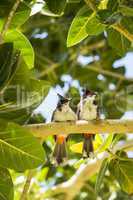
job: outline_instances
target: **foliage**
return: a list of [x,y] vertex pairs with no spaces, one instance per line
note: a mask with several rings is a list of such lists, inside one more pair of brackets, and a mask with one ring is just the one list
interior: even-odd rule
[[[61,199],[65,197],[60,190],[57,196],[50,192],[52,186],[68,180],[71,176],[75,174],[78,167],[79,168],[91,160],[81,159],[82,147],[82,135],[70,135],[68,143],[69,155],[69,159],[64,166],[54,166],[51,159],[51,155],[54,143],[54,139],[50,136],[42,143],[27,130],[22,126],[28,123],[34,124],[46,121],[41,115],[34,116],[33,111],[38,107],[48,94],[50,88],[60,88],[63,93],[72,97],[71,107],[76,111],[80,98],[81,89],[85,87],[98,92],[100,97],[99,102],[99,107],[100,111],[105,118],[120,119],[126,112],[133,109],[132,98],[133,100],[133,79],[126,77],[126,67],[120,64],[115,68],[116,61],[131,53],[132,49],[133,35],[133,5],[132,0],[81,0],[52,0],[41,1],[33,0],[1,0],[0,3],[0,200],[16,200],[20,199],[20,191],[22,191],[23,181],[19,183],[19,178],[26,178],[25,170],[34,169],[34,176],[35,180],[27,198],[39,200],[44,199],[48,196],[52,199]],[[107,137],[97,134],[94,141],[95,155],[99,157],[99,153],[107,152],[109,157],[104,160],[98,173],[88,179],[78,191],[73,191],[75,200],[96,200],[97,196],[107,200],[115,193],[114,199],[128,200],[132,200],[133,188],[133,161],[125,151],[113,152],[120,140],[127,144],[128,136],[110,135]],[[47,188],[46,196],[41,193]]]

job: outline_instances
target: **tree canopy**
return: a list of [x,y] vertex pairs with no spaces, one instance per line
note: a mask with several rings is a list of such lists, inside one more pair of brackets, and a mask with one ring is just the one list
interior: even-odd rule
[[[129,78],[127,75],[127,66],[121,62],[124,58],[127,62],[129,57],[133,58],[133,0],[34,0],[1,0],[0,3],[0,200],[41,200],[48,199],[53,200],[60,199],[71,200],[96,200],[100,199],[105,200],[111,199],[116,200],[133,200],[133,138],[124,130],[129,130],[133,133],[131,120],[128,125],[128,120],[123,123],[121,120],[127,113],[131,113],[133,121],[133,73]],[[50,90],[59,91],[63,94],[71,97],[71,107],[75,112],[79,103],[82,88],[87,88],[99,94],[99,108],[104,125],[100,122],[94,122],[93,129],[98,125],[102,128],[110,123],[109,128],[111,125],[111,119],[115,123],[113,131],[107,132],[106,136],[97,132],[94,141],[95,159],[82,159],[82,152],[83,141],[82,134],[71,133],[69,138],[68,145],[68,159],[63,165],[59,166],[54,165],[52,157],[53,146],[55,142],[53,136],[56,133],[58,126],[50,124],[42,126],[45,132],[53,126],[54,133],[47,133],[47,137],[35,134],[34,130],[39,131],[37,124],[41,123],[45,123],[46,119],[42,116],[43,112],[38,114],[33,114],[34,110],[45,100]],[[61,125],[61,131],[66,126]],[[113,132],[117,125],[117,132]],[[31,129],[28,129],[28,124],[30,124]],[[122,126],[120,133],[118,129]],[[66,127],[70,128],[68,123]]]

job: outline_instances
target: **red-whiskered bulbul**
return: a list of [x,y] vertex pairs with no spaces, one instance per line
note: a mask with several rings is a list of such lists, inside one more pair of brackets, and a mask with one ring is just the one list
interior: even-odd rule
[[[77,110],[78,115],[78,119],[80,120],[84,120],[88,121],[98,119],[99,117],[98,105],[97,98],[97,94],[94,92],[90,91],[86,89],[83,90],[83,96],[82,94],[80,102],[78,106],[78,112]],[[93,153],[94,149],[93,148],[93,142],[92,142],[95,135],[90,133],[83,133],[84,140],[83,145],[82,154],[84,158],[86,157],[90,157],[90,154]]]
[[[70,103],[70,99],[64,97],[58,94],[59,98],[59,101],[55,110],[52,117],[52,121],[56,122],[60,122],[75,121],[77,120],[77,115],[75,113],[71,108],[69,104]],[[53,156],[55,159],[57,163],[57,164],[61,164],[67,157],[66,140],[67,142],[68,136],[63,134],[62,134],[60,135],[55,135],[55,140],[56,142],[53,154]]]

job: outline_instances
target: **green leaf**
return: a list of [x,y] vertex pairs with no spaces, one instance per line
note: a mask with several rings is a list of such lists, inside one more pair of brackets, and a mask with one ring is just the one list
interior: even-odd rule
[[128,40],[129,39],[127,39],[120,33],[112,29],[110,29],[106,32],[108,33],[108,41],[110,46],[115,50],[116,50],[116,53],[121,56],[122,56],[126,53],[129,48],[130,48],[131,44]]
[[132,194],[133,192],[133,159],[128,159],[127,161],[119,160],[115,160],[117,159],[113,160],[112,160],[110,164],[110,167],[111,173],[114,177],[115,175],[115,177],[119,183],[123,191],[127,192],[128,194]]
[[120,21],[122,17],[121,13],[120,12],[116,12],[112,13],[113,12],[107,9],[103,10],[99,10],[97,13],[97,16],[101,23],[107,25],[111,25]]
[[4,37],[4,40],[7,42],[12,42],[14,43],[14,47],[16,50],[20,50],[22,56],[25,62],[29,68],[30,69],[34,67],[34,51],[32,47],[32,46],[29,41],[20,31],[16,30],[9,30],[11,31],[7,31]]
[[101,135],[100,134],[96,134],[95,139],[96,142],[100,144],[104,143],[103,142],[103,139]]
[[56,14],[59,15],[63,14],[63,12],[65,8],[66,4],[66,0],[60,0],[62,1],[58,0],[51,0],[53,1],[49,0],[46,0],[46,2],[48,6],[48,7],[51,12]]
[[109,148],[112,142],[113,138],[113,134],[109,134],[109,136],[107,137],[103,143],[103,145],[102,143],[98,150],[98,152],[102,152],[106,150],[108,148]]
[[31,8],[28,6],[27,6],[25,2],[21,2],[12,19],[11,23],[10,28],[14,28],[19,27],[27,21],[29,17],[31,12]]
[[105,159],[104,159],[101,165],[100,170],[97,177],[95,186],[95,190],[97,194],[99,193],[101,185],[103,181],[103,179],[108,168],[108,166],[109,162],[107,158]]
[[0,81],[0,87],[1,89],[5,86],[8,79],[10,75],[11,71],[10,67],[11,63],[12,56],[13,50],[13,44],[11,43],[6,43],[1,45],[0,46],[0,78],[1,76]]
[[81,8],[75,17],[71,25],[68,33],[67,42],[67,46],[69,47],[74,45],[78,43],[84,39],[89,35],[97,35],[104,31],[104,26],[101,24],[100,23],[96,17],[96,14],[89,10],[90,9],[86,6],[85,6]]
[[7,169],[0,167],[0,200],[11,200],[15,199],[13,197],[14,195],[13,184],[9,171]]
[[82,154],[83,142],[81,142],[71,145],[70,150],[76,153],[78,153]]
[[30,169],[35,168],[42,164],[44,159],[44,152],[42,147],[37,139],[33,137],[31,133],[24,128],[14,123],[9,122],[9,123],[6,122],[1,119],[0,122],[1,125],[0,130],[0,165],[6,168],[10,168],[19,171],[23,171],[27,169]]
[[0,83],[0,87],[1,91],[5,86],[7,86],[11,80],[16,70],[18,65],[17,66],[18,62],[19,54],[17,53],[18,54],[13,54],[13,43],[5,43],[1,45],[0,46],[0,58],[1,56],[0,63],[0,78],[1,76]]
[[11,120],[18,123],[23,124],[29,117],[33,111],[42,101],[46,96],[47,95],[50,88],[50,86],[49,82],[41,80],[34,79],[29,70],[23,61],[20,60],[19,65],[19,67],[16,72],[12,80],[9,85],[4,91],[2,98],[4,100],[4,104],[2,101],[2,105],[0,108],[0,118],[3,118],[7,120]]

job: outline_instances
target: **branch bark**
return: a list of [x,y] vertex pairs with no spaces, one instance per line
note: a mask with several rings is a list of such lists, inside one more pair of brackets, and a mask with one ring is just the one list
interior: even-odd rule
[[[72,200],[78,193],[84,185],[87,180],[92,176],[99,171],[102,162],[107,156],[108,158],[108,153],[104,153],[100,159],[97,159],[89,161],[88,162],[87,164],[82,164],[73,176],[67,181],[63,183],[57,185],[51,188],[48,192],[49,193],[44,194],[44,198],[48,197],[52,195],[56,195],[64,192],[65,196],[64,200]],[[115,146],[113,151],[115,155],[115,153],[116,151],[121,149],[128,150],[128,149],[130,150],[132,144],[132,148],[133,146],[133,140],[129,141],[125,142],[127,143],[122,144],[118,144]]]
[[133,120],[99,120],[95,121],[91,121],[87,122],[88,121],[67,122],[63,122],[57,123],[54,122],[45,124],[43,123],[39,124],[25,125],[24,127],[31,131],[32,132],[34,136],[41,138],[45,138],[50,135],[67,134],[77,134],[86,133],[97,134],[102,133],[106,134],[108,133],[112,134],[119,133],[119,134],[126,133],[133,133]]

